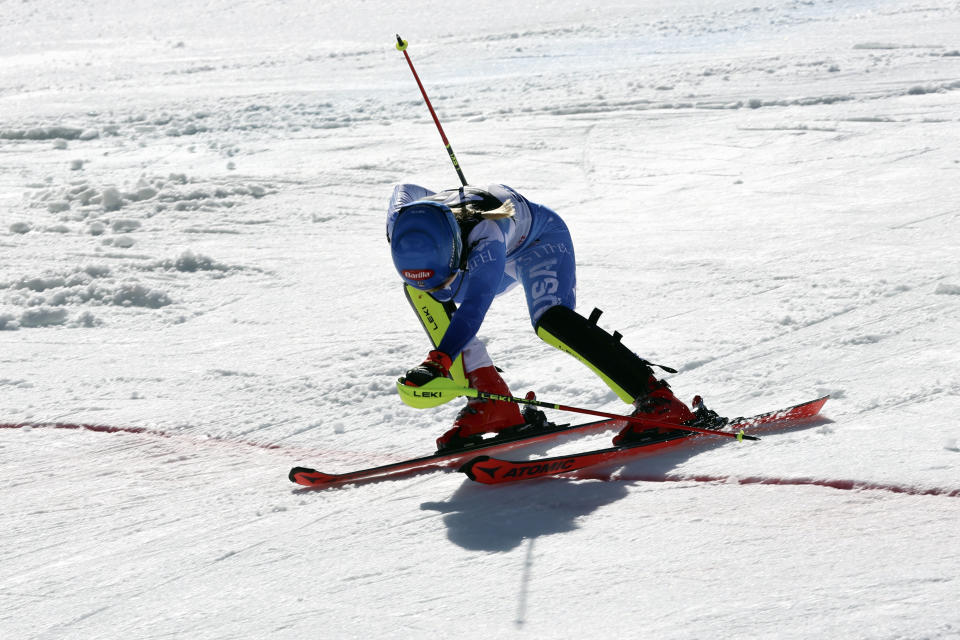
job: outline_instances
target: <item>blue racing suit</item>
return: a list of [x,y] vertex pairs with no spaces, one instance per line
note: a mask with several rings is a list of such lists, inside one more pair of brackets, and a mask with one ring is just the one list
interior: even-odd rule
[[412,184],[400,184],[395,187],[387,213],[387,238],[391,237],[395,219],[400,208],[417,200],[438,201],[452,207],[472,203],[488,210],[491,206],[509,200],[514,210],[514,216],[498,219],[475,219],[461,224],[466,267],[447,288],[432,292],[433,297],[442,302],[452,300],[459,305],[437,349],[454,359],[472,343],[494,298],[520,283],[524,290],[531,321],[535,329],[542,313],[556,305],[575,309],[575,255],[570,233],[560,216],[548,207],[531,202],[508,186],[496,184],[482,188],[468,187],[437,192]]

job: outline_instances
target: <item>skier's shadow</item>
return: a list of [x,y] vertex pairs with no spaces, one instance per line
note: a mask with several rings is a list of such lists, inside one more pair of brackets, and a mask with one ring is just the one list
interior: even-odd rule
[[[441,512],[448,531],[449,541],[465,549],[489,551],[508,551],[517,547],[525,540],[533,540],[537,537],[576,530],[578,519],[627,496],[628,488],[624,483],[606,482],[581,482],[576,479],[555,477],[524,481],[516,484],[491,486],[466,480],[447,501],[421,503],[421,509]],[[520,460],[529,456],[546,454],[549,446],[532,446],[512,451],[507,457]],[[575,440],[561,437],[559,442]]]
[[624,483],[597,482],[579,482],[569,479],[547,478],[539,480],[532,480],[509,486],[489,486],[466,480],[456,492],[446,501],[422,503],[421,509],[444,513],[443,519],[448,529],[448,540],[464,549],[488,551],[509,551],[519,546],[525,540],[577,529],[577,519],[625,497],[629,491]]
[[[627,496],[629,485],[644,481],[663,481],[673,469],[694,456],[727,443],[719,439],[703,439],[667,452],[634,458],[629,462],[589,468],[568,477],[535,479],[508,485],[490,486],[466,480],[447,501],[421,503],[421,509],[441,512],[448,531],[448,540],[464,549],[487,551],[508,551],[520,546],[523,541],[542,536],[576,530],[578,519]],[[781,427],[764,431],[782,433],[815,427],[831,421],[820,419],[800,424]],[[523,459],[524,453],[518,452],[510,458]],[[594,481],[616,479],[624,480],[614,482]]]

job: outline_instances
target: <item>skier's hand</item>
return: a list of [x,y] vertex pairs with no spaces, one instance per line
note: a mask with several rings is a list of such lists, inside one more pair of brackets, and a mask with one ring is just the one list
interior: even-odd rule
[[404,384],[408,386],[420,387],[439,377],[451,378],[449,370],[453,362],[448,354],[435,350],[429,353],[426,360],[418,366],[406,372],[404,379]]

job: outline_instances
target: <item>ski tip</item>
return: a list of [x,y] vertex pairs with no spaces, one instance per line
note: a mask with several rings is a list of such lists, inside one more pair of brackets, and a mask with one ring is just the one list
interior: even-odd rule
[[826,403],[832,397],[829,395],[825,395],[814,400],[794,406],[787,410],[787,414],[793,414],[792,417],[797,418],[804,418],[817,416]]
[[315,473],[318,471],[315,469],[310,469],[306,467],[293,467],[287,475],[288,478],[290,478],[290,482],[294,482],[297,484],[304,484],[298,479],[301,474],[308,473]]

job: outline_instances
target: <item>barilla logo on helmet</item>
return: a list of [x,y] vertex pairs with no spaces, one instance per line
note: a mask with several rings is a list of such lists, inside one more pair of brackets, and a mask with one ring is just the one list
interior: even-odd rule
[[407,279],[418,281],[427,280],[431,278],[435,275],[435,271],[430,269],[421,269],[417,270],[402,270],[402,276]]

